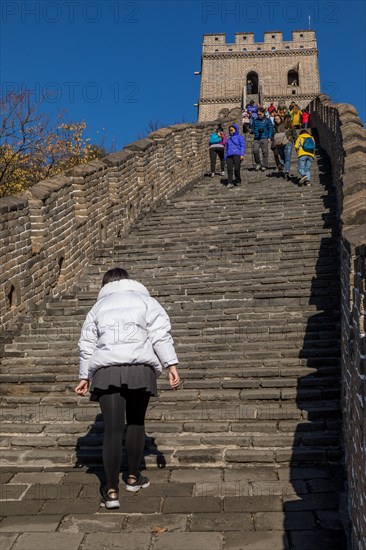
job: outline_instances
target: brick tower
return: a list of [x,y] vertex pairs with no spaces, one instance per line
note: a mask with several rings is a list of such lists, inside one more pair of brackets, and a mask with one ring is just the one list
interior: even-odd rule
[[298,30],[292,32],[292,40],[284,42],[281,31],[272,31],[264,33],[264,42],[254,42],[254,33],[235,33],[235,44],[226,44],[226,34],[212,34],[204,35],[202,52],[200,97],[198,105],[198,122],[216,119],[221,109],[240,107],[251,99],[258,101],[265,106],[271,101],[285,103],[295,100],[300,107],[304,107],[321,92],[318,65],[318,53],[315,30]]

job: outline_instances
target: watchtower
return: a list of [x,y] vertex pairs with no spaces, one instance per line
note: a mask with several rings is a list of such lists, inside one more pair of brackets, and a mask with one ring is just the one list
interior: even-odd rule
[[201,63],[201,81],[198,117],[199,122],[216,119],[222,108],[231,108],[244,106],[251,98],[265,106],[270,102],[289,104],[293,99],[301,108],[305,106],[320,93],[320,84],[318,64],[318,53],[315,30],[297,30],[292,32],[292,40],[284,42],[281,31],[272,31],[264,32],[264,42],[255,42],[253,33],[240,32],[235,34],[235,43],[226,43],[226,34],[204,34]]

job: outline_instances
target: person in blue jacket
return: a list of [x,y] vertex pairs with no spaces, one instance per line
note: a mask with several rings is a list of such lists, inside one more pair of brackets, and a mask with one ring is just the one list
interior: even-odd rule
[[[240,184],[241,182],[240,168],[241,162],[244,158],[245,150],[245,138],[240,134],[238,125],[235,123],[229,126],[229,136],[226,143],[225,150],[225,158],[227,167],[228,179],[227,188],[232,188]],[[235,184],[233,180],[233,173],[235,169]]]
[[[268,144],[271,140],[273,133],[273,125],[269,118],[265,118],[265,112],[263,108],[258,108],[258,118],[251,122],[250,130],[254,135],[253,148],[253,152],[256,165],[255,171],[261,170],[264,171],[268,168]],[[260,159],[260,149],[262,151],[263,161],[262,163]]]

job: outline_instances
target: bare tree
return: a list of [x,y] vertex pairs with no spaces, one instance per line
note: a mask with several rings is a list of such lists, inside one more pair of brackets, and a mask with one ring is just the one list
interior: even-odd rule
[[65,121],[65,111],[58,112],[55,121],[41,111],[41,107],[46,98],[44,95],[39,102],[33,102],[29,91],[25,90],[19,93],[11,92],[0,98],[1,124],[0,131],[0,196],[4,196],[19,193],[41,180],[54,175],[66,169],[106,155],[106,151],[103,146],[91,145],[88,138],[83,138],[83,133],[86,127],[85,121],[77,122]]

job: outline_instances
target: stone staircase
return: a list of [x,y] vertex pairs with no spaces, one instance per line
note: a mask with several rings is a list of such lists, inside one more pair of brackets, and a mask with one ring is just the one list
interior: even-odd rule
[[[131,277],[143,283],[168,311],[180,366],[182,390],[172,392],[164,375],[158,380],[159,396],[152,399],[147,413],[145,461],[146,468],[207,468],[236,470],[244,467],[269,468],[277,473],[276,481],[298,479],[306,493],[328,492],[333,504],[343,490],[340,390],[340,293],[338,267],[338,231],[335,200],[327,160],[319,150],[313,167],[314,185],[304,188],[278,177],[274,169],[263,174],[250,170],[250,159],[243,168],[242,186],[228,191],[217,178],[205,178],[157,208],[126,235],[100,248],[73,292],[50,300],[36,307],[23,321],[23,331],[10,343],[5,344],[1,370],[2,413],[1,432],[1,463],[4,468],[52,470],[86,466],[100,466],[103,424],[99,406],[73,392],[78,380],[77,342],[85,316],[95,301],[103,273],[112,266],[121,266],[129,271]],[[331,479],[310,481],[307,474],[320,466],[329,469]],[[256,494],[256,480],[251,480],[248,490],[252,496]]]

